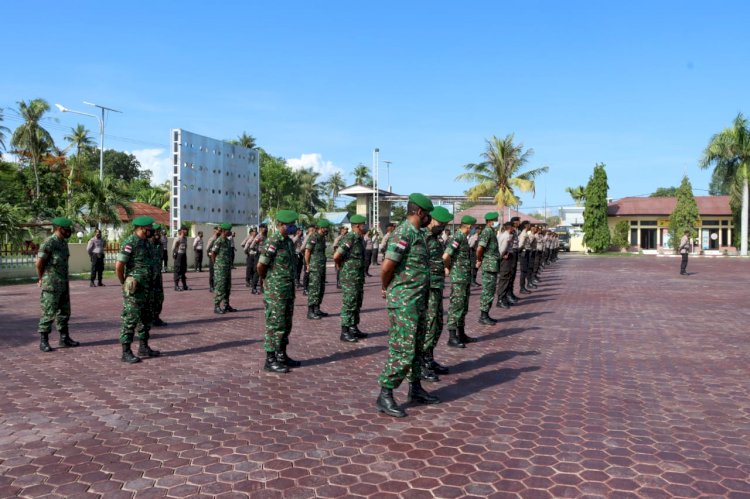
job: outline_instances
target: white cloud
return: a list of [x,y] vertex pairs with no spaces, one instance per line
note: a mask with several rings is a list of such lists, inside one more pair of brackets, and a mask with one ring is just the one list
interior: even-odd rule
[[160,148],[144,149],[130,151],[139,161],[143,169],[151,170],[153,175],[152,178],[153,183],[158,184],[170,179],[171,169],[170,157],[166,149]]
[[336,172],[343,172],[340,168],[335,166],[331,161],[324,161],[320,153],[310,153],[308,154],[303,154],[298,158],[293,158],[287,159],[287,165],[293,169],[298,170],[304,168],[310,168],[324,176],[326,176]]

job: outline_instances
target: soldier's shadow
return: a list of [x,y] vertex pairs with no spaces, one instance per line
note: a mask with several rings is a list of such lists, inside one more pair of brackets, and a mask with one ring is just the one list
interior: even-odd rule
[[362,357],[372,355],[378,353],[387,349],[387,347],[382,345],[378,346],[370,346],[348,351],[339,351],[327,356],[309,359],[301,359],[303,367],[306,367],[325,364],[348,359]]
[[[544,314],[548,314],[553,313],[548,311],[541,311],[539,312],[527,312],[519,314],[511,315],[507,317],[503,317],[500,319],[500,323],[523,320],[532,319],[539,316]],[[523,300],[527,303],[532,300]]]
[[490,334],[481,336],[477,336],[478,342],[482,342],[489,341],[494,339],[503,338],[523,333],[527,331],[538,330],[542,328],[535,327],[521,328],[509,328],[500,330]]
[[467,372],[503,362],[514,358],[518,356],[537,356],[541,354],[541,352],[534,350],[529,351],[504,351],[488,353],[476,359],[467,360],[451,366],[449,366],[451,375]]
[[[199,334],[195,332],[179,333],[166,333],[156,332],[152,329],[150,333],[150,341],[158,341],[165,338],[172,337],[179,337],[196,335]],[[93,341],[85,341],[85,339],[81,341],[81,347],[92,347],[118,344],[120,343],[119,338],[115,337],[116,338],[111,338]],[[134,341],[138,342],[137,333]]]
[[520,368],[503,368],[491,371],[487,371],[479,373],[469,378],[463,378],[450,385],[442,387],[431,392],[431,394],[438,396],[442,402],[450,402],[491,387],[512,381],[524,373],[537,371],[541,369],[539,365]]
[[[263,340],[251,340],[247,339],[245,340],[236,340],[228,341],[207,345],[175,351],[170,351],[162,352],[162,356],[167,357],[174,357],[204,353],[230,348],[247,346],[255,343],[259,343]],[[196,333],[188,333],[191,334],[198,334]]]

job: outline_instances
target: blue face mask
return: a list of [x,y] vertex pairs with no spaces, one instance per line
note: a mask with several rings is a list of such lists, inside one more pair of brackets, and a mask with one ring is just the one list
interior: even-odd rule
[[294,224],[289,224],[285,227],[287,227],[287,235],[291,235],[290,236],[295,234],[297,230],[297,226]]

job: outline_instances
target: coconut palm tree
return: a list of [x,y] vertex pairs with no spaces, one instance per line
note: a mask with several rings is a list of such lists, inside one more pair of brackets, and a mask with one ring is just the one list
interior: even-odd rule
[[547,172],[549,168],[545,166],[523,172],[521,170],[533,154],[533,149],[523,150],[523,144],[513,144],[514,134],[509,134],[503,140],[494,136],[486,141],[487,145],[486,151],[482,153],[483,162],[466,164],[464,168],[468,171],[457,176],[456,180],[476,183],[466,191],[469,201],[476,201],[479,197],[493,196],[496,204],[501,211],[506,207],[519,205],[519,201],[515,190],[535,193],[535,178],[539,175]]
[[325,188],[330,197],[329,198],[329,203],[328,210],[332,211],[335,205],[335,201],[338,196],[340,191],[346,187],[344,179],[341,172],[333,172],[324,183]]
[[43,155],[55,144],[49,132],[39,124],[43,116],[49,109],[49,105],[44,99],[35,99],[28,102],[18,101],[19,113],[25,121],[14,132],[11,139],[11,143],[23,156],[27,156],[34,171],[36,188],[36,198],[40,197],[40,185],[38,167]]
[[79,179],[81,160],[81,153],[90,150],[94,147],[95,143],[90,135],[90,131],[86,129],[84,125],[78,124],[75,128],[71,128],[70,133],[63,138],[70,144],[69,147],[76,147],[76,152],[75,161],[71,163],[68,179],[68,187],[67,191],[68,201],[70,204],[72,198],[73,186]]
[[103,222],[110,222],[117,228],[121,223],[117,208],[122,207],[127,214],[132,214],[127,188],[123,181],[106,176],[102,179],[95,173],[88,173],[83,176],[83,181],[80,189],[73,195],[73,203],[77,217],[87,223],[92,224]]
[[229,142],[247,148],[255,148],[257,144],[256,143],[256,139],[252,136],[243,131],[243,133],[236,139]]
[[[6,150],[5,149],[5,134],[10,133],[10,131],[7,127],[0,125],[0,149]],[[4,119],[2,108],[0,108],[0,124]],[[2,153],[0,151],[0,158],[2,157]]]
[[354,183],[358,185],[372,186],[372,176],[368,167],[360,162],[352,171],[352,175],[354,178]]
[[585,199],[585,186],[579,186],[573,187],[566,187],[565,191],[570,194],[571,198],[573,199],[577,207],[582,206]]
[[705,150],[699,164],[704,170],[711,165],[715,166],[714,173],[719,175],[725,185],[731,185],[730,192],[732,202],[735,206],[739,205],[741,210],[740,225],[741,238],[740,243],[740,254],[744,256],[748,255],[748,220],[750,168],[750,130],[747,119],[740,112],[735,119],[732,126],[714,135]]
[[312,213],[325,206],[322,200],[323,186],[318,180],[320,173],[316,172],[311,168],[303,168],[296,171],[295,175],[297,179],[296,183],[299,189],[301,205],[303,213]]

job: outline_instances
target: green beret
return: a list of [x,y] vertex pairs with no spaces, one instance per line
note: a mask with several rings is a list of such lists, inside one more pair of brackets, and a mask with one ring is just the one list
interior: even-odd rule
[[413,193],[408,197],[409,201],[414,203],[421,208],[426,211],[431,212],[434,208],[433,204],[429,198],[420,193]]
[[472,216],[468,215],[464,215],[461,220],[461,224],[467,224],[472,225],[476,223],[476,218]]
[[298,214],[294,211],[290,210],[282,210],[277,213],[276,217],[278,222],[282,223],[287,224],[295,222],[299,218]]
[[353,224],[359,224],[366,223],[366,218],[363,216],[358,214],[354,214],[350,219],[350,223]]
[[321,219],[316,222],[316,226],[319,228],[329,228],[331,224],[327,219]]
[[447,223],[453,221],[453,216],[445,207],[441,206],[437,206],[431,213],[432,217],[436,220],[441,223]]
[[69,228],[72,226],[73,222],[67,218],[63,217],[56,217],[51,221],[54,226],[56,226],[64,228]]
[[156,223],[153,224],[153,229],[155,230],[159,230],[163,227],[160,224]]
[[232,225],[231,223],[221,223],[219,227],[223,230],[231,230],[233,226]]
[[132,221],[132,225],[136,227],[142,227],[151,225],[154,223],[154,219],[152,217],[148,216],[141,216],[136,218]]
[[485,214],[485,220],[488,221],[493,221],[498,219],[499,215],[498,213],[493,211],[494,212],[489,212]]

